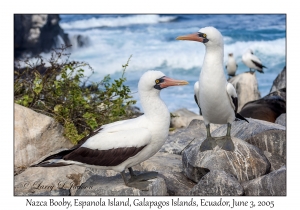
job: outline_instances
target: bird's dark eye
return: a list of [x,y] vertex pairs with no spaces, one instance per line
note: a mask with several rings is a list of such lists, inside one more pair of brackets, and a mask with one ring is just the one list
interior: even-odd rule
[[201,37],[206,38],[208,36],[204,33],[198,32],[198,36]]
[[157,84],[161,81],[158,79],[156,79],[155,82]]

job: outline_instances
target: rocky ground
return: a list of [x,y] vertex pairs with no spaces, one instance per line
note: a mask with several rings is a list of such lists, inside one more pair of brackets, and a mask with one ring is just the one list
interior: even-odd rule
[[[62,137],[62,128],[50,118],[21,106],[15,104],[15,147],[14,168],[15,172],[14,183],[14,195],[106,195],[117,196],[121,195],[132,196],[140,195],[145,196],[153,195],[166,196],[196,196],[200,195],[209,196],[256,196],[261,195],[268,196],[272,195],[279,196],[286,195],[286,112],[277,117],[275,122],[268,122],[263,120],[248,118],[249,122],[241,121],[235,121],[232,126],[232,137],[235,148],[233,152],[222,150],[217,146],[212,150],[200,152],[199,147],[206,137],[205,125],[201,116],[182,110],[178,111],[171,124],[176,129],[170,133],[166,142],[157,154],[133,168],[137,172],[150,171],[155,171],[159,173],[158,177],[152,180],[145,192],[137,189],[125,186],[120,174],[110,170],[98,170],[76,166],[71,166],[52,168],[28,167],[41,160],[46,156],[58,150],[71,147],[70,142]],[[211,125],[212,136],[221,136],[226,134],[227,125]]]

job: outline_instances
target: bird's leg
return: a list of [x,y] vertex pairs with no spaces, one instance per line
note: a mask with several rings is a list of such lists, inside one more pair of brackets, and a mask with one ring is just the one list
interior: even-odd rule
[[121,172],[121,174],[126,186],[133,187],[139,189],[143,191],[147,191],[148,189],[148,185],[152,182],[146,181],[148,180],[156,178],[158,176],[158,172],[148,172],[140,174],[135,174],[132,168],[130,166],[128,169],[130,173],[131,177],[128,181],[127,179],[124,171]]
[[213,150],[213,148],[217,146],[217,144],[215,140],[211,135],[210,130],[210,124],[207,124],[206,127],[207,133],[207,137],[202,143],[200,147],[200,151],[203,152],[207,150]]
[[131,179],[130,177],[129,182],[140,182],[145,181],[156,178],[158,176],[158,172],[150,171],[152,172],[147,172],[136,175],[131,176]]
[[[121,172],[121,175],[123,179],[126,186],[136,188],[143,191],[147,191],[149,190],[148,185],[149,187],[150,182],[142,180],[132,180],[132,176],[129,180],[126,178],[125,170]],[[137,177],[136,175],[135,177]]]
[[227,132],[226,136],[224,136],[220,138],[217,140],[217,144],[224,150],[229,151],[234,151],[234,145],[231,138],[231,124],[229,123],[227,123]]
[[128,169],[130,173],[131,177],[137,176],[134,172],[132,168],[130,166]]

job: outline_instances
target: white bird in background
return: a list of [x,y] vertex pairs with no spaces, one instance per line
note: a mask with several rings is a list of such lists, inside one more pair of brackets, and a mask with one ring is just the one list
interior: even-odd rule
[[[213,27],[206,27],[201,29],[196,33],[177,37],[176,40],[186,40],[202,42],[206,46],[206,51],[199,79],[199,92],[197,100],[198,100],[202,113],[206,127],[207,133],[207,137],[201,145],[199,150],[202,151],[211,150],[218,145],[221,148],[228,151],[234,151],[234,145],[230,135],[232,122],[237,118],[247,121],[246,119],[237,113],[238,101],[236,91],[232,84],[227,82],[223,68],[224,47],[223,38],[220,32]],[[210,131],[210,123],[221,124],[227,124],[227,132],[226,136],[220,137],[212,137]]]
[[[252,75],[255,71],[256,70],[261,73],[264,73],[263,68],[267,68],[267,67],[263,65],[260,59],[255,55],[251,49],[249,49],[243,54],[242,59],[242,60],[245,65],[250,68],[250,73],[252,73]],[[253,73],[251,69],[255,70],[253,71]]]
[[226,66],[225,66],[227,70],[228,76],[233,76],[231,77],[235,76],[236,71],[238,67],[238,65],[236,63],[235,59],[233,55],[233,53],[229,53],[228,56],[228,60]]
[[[135,187],[142,190],[146,190],[149,183],[145,181],[157,177],[157,172],[151,172],[138,175],[135,175],[131,167],[140,163],[146,160],[158,152],[166,140],[169,132],[170,120],[170,114],[167,107],[160,97],[160,91],[164,88],[171,86],[185,85],[189,82],[182,80],[176,80],[166,77],[161,71],[148,71],[141,76],[138,86],[138,90],[142,106],[145,114],[134,119],[120,121],[104,125],[93,133],[80,141],[79,144],[68,150],[66,150],[50,156],[34,166],[37,167],[56,167],[75,164],[76,165],[101,169],[111,169],[120,172],[124,181],[127,186]],[[129,169],[131,177],[129,180],[126,178],[125,169]]]

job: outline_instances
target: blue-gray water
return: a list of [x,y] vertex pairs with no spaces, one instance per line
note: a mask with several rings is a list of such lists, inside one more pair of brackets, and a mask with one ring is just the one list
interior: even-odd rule
[[[82,48],[73,48],[71,55],[72,60],[84,61],[90,64],[96,72],[94,79],[101,80],[105,74],[109,74],[114,78],[121,77],[122,66],[128,59],[132,55],[129,65],[126,72],[127,82],[133,93],[134,98],[138,100],[137,87],[138,79],[146,70],[160,70],[170,77],[188,80],[191,85],[180,87],[172,87],[162,90],[161,96],[171,111],[184,107],[197,113],[198,108],[194,102],[193,93],[193,85],[198,79],[205,52],[205,48],[202,43],[178,41],[174,39],[178,36],[196,32],[202,27],[213,26],[223,34],[225,44],[224,63],[226,63],[228,53],[234,53],[238,66],[237,74],[248,71],[247,67],[242,63],[241,56],[250,47],[267,68],[264,74],[256,73],[260,92],[262,96],[268,94],[273,81],[286,64],[286,14],[252,15],[189,15],[178,14],[170,15],[140,15],[136,14],[128,15],[98,15],[94,14],[82,15],[67,15],[61,15],[61,27],[72,37],[81,34],[89,40],[89,44]],[[138,101],[137,106],[141,107]]]

